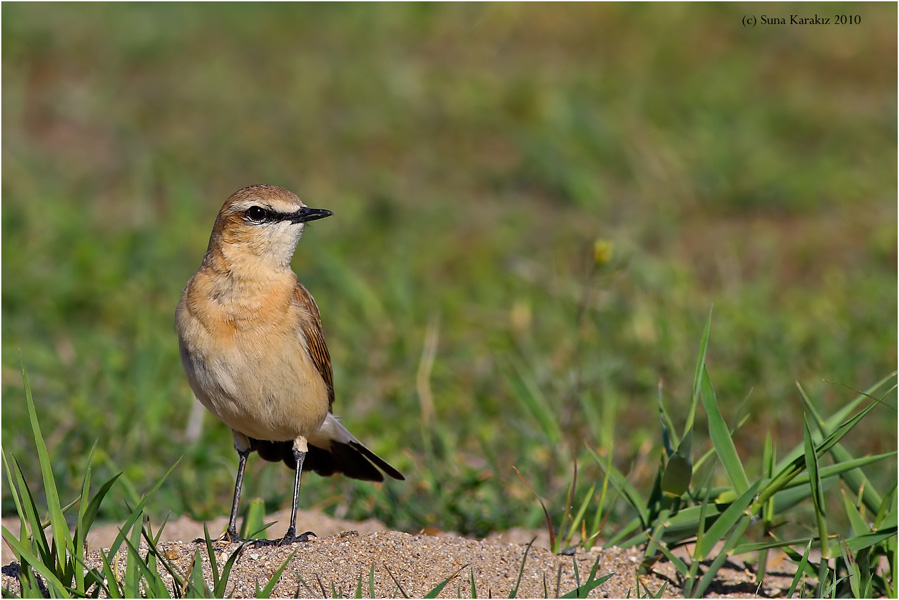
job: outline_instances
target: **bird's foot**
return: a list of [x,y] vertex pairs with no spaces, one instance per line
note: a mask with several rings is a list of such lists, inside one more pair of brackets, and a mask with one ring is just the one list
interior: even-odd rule
[[229,543],[242,543],[249,540],[246,540],[239,535],[236,530],[228,529],[218,540]]
[[317,537],[314,532],[309,531],[299,535],[296,534],[294,529],[290,528],[283,538],[274,540],[258,539],[249,541],[249,545],[255,548],[270,547],[275,546],[280,547],[289,545],[295,543],[305,543],[312,537]]
[[278,546],[284,546],[295,543],[304,543],[309,541],[310,537],[317,537],[315,533],[308,531],[297,536],[294,527],[290,527],[282,539],[277,541]]

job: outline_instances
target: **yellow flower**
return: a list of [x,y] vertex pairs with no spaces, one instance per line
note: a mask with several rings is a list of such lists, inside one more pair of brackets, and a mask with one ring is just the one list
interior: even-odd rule
[[593,249],[594,261],[597,266],[600,266],[610,261],[613,251],[614,245],[611,240],[598,239],[594,241]]

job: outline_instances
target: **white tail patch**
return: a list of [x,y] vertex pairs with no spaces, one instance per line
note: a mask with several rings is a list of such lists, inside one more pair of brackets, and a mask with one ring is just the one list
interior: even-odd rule
[[309,437],[309,442],[313,445],[324,448],[330,448],[332,441],[347,444],[358,441],[339,421],[337,417],[329,412],[323,423],[317,432]]

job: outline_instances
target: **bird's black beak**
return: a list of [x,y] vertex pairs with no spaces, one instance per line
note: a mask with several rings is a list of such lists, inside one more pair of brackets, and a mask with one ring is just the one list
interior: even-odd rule
[[297,211],[286,216],[286,219],[294,223],[304,223],[328,217],[333,215],[332,211],[325,209],[320,209],[307,207],[303,207]]

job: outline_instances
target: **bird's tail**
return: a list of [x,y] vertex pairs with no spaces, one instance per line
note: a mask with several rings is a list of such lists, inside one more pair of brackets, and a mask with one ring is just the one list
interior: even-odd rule
[[[404,476],[397,470],[361,443],[342,425],[334,415],[329,413],[323,425],[316,434],[308,438],[308,450],[304,463],[304,470],[311,470],[323,476],[329,476],[339,472],[352,478],[368,481],[384,481],[384,473],[397,480],[404,480]],[[269,441],[250,438],[251,450],[256,450],[263,459],[274,462],[283,461],[289,468],[294,469],[293,441]]]

